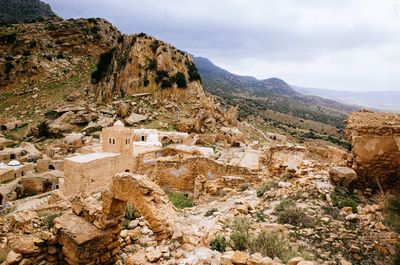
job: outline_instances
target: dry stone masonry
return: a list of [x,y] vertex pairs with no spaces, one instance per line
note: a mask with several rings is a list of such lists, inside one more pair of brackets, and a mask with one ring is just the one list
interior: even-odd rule
[[354,164],[353,166],[360,178],[360,182],[369,186],[373,183],[388,186],[397,181],[400,176],[400,115],[391,113],[377,113],[366,110],[350,114],[347,122],[346,135],[352,146],[352,153],[354,157]]

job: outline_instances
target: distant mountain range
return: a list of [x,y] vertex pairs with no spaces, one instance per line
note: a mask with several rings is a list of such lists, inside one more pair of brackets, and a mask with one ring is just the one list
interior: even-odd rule
[[276,78],[272,78],[264,80],[259,80],[253,77],[235,75],[213,64],[210,60],[200,57],[194,57],[195,62],[203,81],[204,88],[210,93],[220,97],[228,104],[233,105],[239,104],[242,115],[249,115],[256,114],[269,119],[272,114],[274,121],[279,116],[278,122],[283,122],[281,118],[284,117],[285,123],[288,123],[288,116],[299,118],[291,125],[298,126],[298,120],[310,120],[334,126],[339,129],[343,129],[343,121],[346,117],[348,112],[358,110],[359,106],[345,104],[329,99],[316,96],[306,95],[296,90],[281,79]]
[[340,102],[348,104],[352,104],[380,110],[400,112],[400,91],[368,91],[362,92],[342,91],[326,89],[307,88],[303,87],[296,86],[292,86],[295,90],[303,94],[310,95],[315,95],[331,99]]
[[45,19],[57,17],[58,16],[54,13],[49,5],[38,0],[0,0],[0,23],[4,24],[26,22],[31,22],[35,20],[41,19]]

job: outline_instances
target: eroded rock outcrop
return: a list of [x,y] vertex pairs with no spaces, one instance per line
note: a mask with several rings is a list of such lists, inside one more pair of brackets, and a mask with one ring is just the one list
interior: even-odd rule
[[366,110],[350,114],[347,122],[346,135],[349,141],[352,145],[352,152],[355,160],[353,167],[359,176],[360,180],[363,184],[371,185],[373,183],[380,182],[384,185],[389,185],[393,182],[398,180],[400,176],[400,115],[391,113],[377,113]]

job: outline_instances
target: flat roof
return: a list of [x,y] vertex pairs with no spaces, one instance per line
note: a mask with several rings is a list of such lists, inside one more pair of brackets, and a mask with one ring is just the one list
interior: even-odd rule
[[67,160],[78,163],[85,163],[92,162],[92,161],[105,158],[116,157],[120,155],[119,153],[109,152],[95,152],[97,153],[92,153],[88,154],[78,155],[66,158],[66,160]]

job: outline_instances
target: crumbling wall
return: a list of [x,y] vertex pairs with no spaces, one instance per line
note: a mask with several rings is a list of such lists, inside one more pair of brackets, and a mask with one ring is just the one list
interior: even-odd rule
[[304,147],[300,146],[296,146],[276,145],[278,146],[271,147],[268,151],[265,158],[265,162],[268,166],[269,172],[272,175],[278,175],[288,170],[296,172],[300,168],[302,164],[307,151]]
[[385,186],[389,186],[399,179],[400,175],[400,115],[391,113],[378,113],[367,111],[361,111],[350,114],[346,122],[346,137],[352,145],[352,153],[354,157],[354,162],[353,167],[357,173],[362,184],[370,185],[377,182]]
[[200,175],[204,175],[209,182],[220,178],[224,176],[240,176],[248,182],[257,182],[261,180],[257,177],[257,172],[253,172],[243,167],[236,166],[219,163],[211,159],[203,157],[189,157],[191,158],[183,159],[155,160],[152,162],[139,164],[136,171],[141,174],[146,174],[162,187],[169,188],[173,190],[192,192],[194,191],[196,178]]

